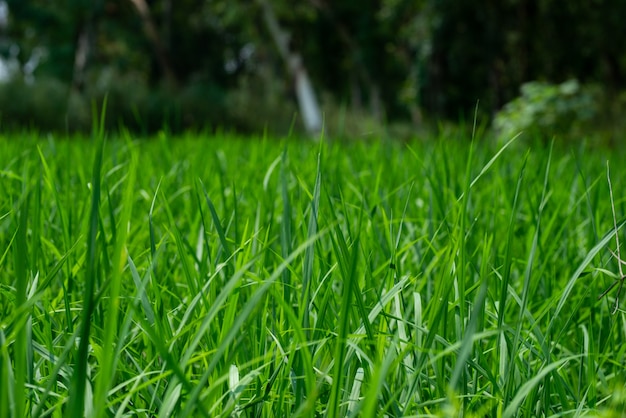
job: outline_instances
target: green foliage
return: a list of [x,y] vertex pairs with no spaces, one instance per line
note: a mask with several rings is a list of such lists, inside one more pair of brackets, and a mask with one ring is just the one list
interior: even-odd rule
[[0,122],[5,129],[24,129],[24,127],[30,127],[42,130],[62,130],[66,123],[68,87],[57,79],[43,78],[30,84],[22,81],[0,84]]
[[554,136],[563,137],[569,137],[583,134],[583,128],[588,127],[591,120],[597,116],[597,104],[591,88],[580,85],[577,80],[570,80],[558,85],[541,82],[530,82],[521,86],[521,96],[508,103],[504,107],[496,116],[494,122],[494,127],[500,137],[505,139],[510,138],[523,131],[530,137],[540,136],[547,140]]
[[229,112],[226,106],[224,92],[212,84],[199,82],[191,83],[180,89],[174,90],[166,86],[151,87],[139,74],[123,74],[103,72],[98,79],[83,92],[70,89],[68,85],[51,78],[41,78],[31,83],[13,82],[0,84],[0,124],[5,130],[18,131],[28,127],[44,132],[85,132],[91,130],[91,103],[103,104],[106,96],[108,101],[106,127],[109,131],[121,128],[148,133],[167,128],[175,132],[198,127],[205,128],[225,126],[231,124],[226,115],[230,113],[234,119],[235,112]]
[[[286,0],[270,1],[292,48],[299,52],[318,97],[331,94],[333,103],[344,104],[353,115],[365,115],[361,125],[402,122],[418,127],[427,117],[470,120],[478,100],[481,112],[490,116],[517,95],[521,84],[529,80],[557,81],[574,76],[586,85],[595,83],[611,93],[626,89],[626,49],[623,42],[606,42],[626,38],[626,2],[572,0],[565,4],[545,0],[523,1],[519,0],[486,2],[479,7],[464,0],[386,0],[365,3],[352,0],[291,2]],[[55,123],[48,118],[66,108],[56,125],[81,129],[90,123],[78,107],[104,95],[101,79],[113,78],[105,83],[117,108],[112,109],[111,125],[125,124],[128,128],[146,131],[168,128],[202,128],[222,125],[242,131],[260,131],[267,127],[283,134],[291,128],[296,103],[292,79],[262,19],[260,1],[147,0],[156,33],[148,32],[132,1],[38,0],[8,0],[10,18],[0,45],[0,55],[14,57],[24,68],[34,55],[41,57],[32,75],[36,81],[53,79],[80,91],[82,97],[71,99],[68,106],[51,94],[49,104],[32,108],[30,116],[20,112],[11,122],[16,125],[31,123],[46,130]],[[561,117],[572,110],[545,111],[539,118]],[[550,120],[532,123],[553,128]],[[543,94],[554,95],[543,85]],[[3,102],[2,113],[11,112]],[[570,106],[562,96],[557,101]]]
[[[297,108],[292,101],[286,99],[286,85],[277,78],[271,68],[266,65],[263,69],[241,77],[237,87],[229,91],[227,98],[227,105],[226,110],[238,128],[245,132],[253,132],[266,131],[274,133],[286,134],[290,131],[290,127],[297,118]],[[296,128],[301,126],[297,123]]]

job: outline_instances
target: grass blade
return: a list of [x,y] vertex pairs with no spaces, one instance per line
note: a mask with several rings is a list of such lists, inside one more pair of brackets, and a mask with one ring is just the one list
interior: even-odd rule
[[122,209],[119,232],[116,237],[114,250],[112,258],[112,272],[109,284],[109,293],[106,323],[104,332],[102,365],[98,377],[94,399],[95,410],[94,417],[104,417],[108,393],[113,381],[113,376],[117,361],[114,341],[118,339],[123,340],[118,334],[118,321],[120,306],[121,280],[126,260],[125,254],[128,231],[130,227],[135,188],[135,184],[137,161],[137,154],[131,149],[131,158],[128,168],[128,176],[123,196],[124,205]]
[[65,416],[69,418],[84,416],[85,412],[85,396],[88,383],[87,378],[89,342],[91,327],[91,318],[95,308],[94,296],[96,291],[96,276],[98,272],[98,257],[97,238],[99,219],[100,186],[102,161],[104,146],[104,140],[102,140],[97,148],[94,164],[91,184],[92,192],[87,245],[87,259],[83,297],[83,303],[81,319],[81,329],[78,350],[76,354],[77,358],[70,393],[69,405],[65,412]]

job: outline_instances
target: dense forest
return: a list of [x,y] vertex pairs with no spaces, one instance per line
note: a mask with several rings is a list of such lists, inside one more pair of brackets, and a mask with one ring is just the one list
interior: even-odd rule
[[358,135],[374,125],[402,126],[410,131],[436,121],[464,122],[473,118],[476,107],[482,120],[490,120],[522,93],[527,102],[507,107],[509,118],[528,111],[528,103],[552,102],[568,119],[588,116],[601,124],[621,113],[626,71],[626,22],[626,2],[609,0],[574,0],[566,2],[547,0],[486,0],[479,3],[460,0],[305,0],[296,2],[278,0],[6,0],[0,2],[0,96],[1,126],[7,128],[34,127],[41,130],[89,130],[93,104],[107,100],[108,124],[148,133],[159,129],[231,129],[245,133],[265,129],[281,134],[290,130],[316,132],[323,126],[342,134]]

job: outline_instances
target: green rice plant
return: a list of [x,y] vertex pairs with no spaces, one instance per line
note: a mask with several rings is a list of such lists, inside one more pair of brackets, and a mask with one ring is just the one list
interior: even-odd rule
[[619,236],[615,212],[615,208],[612,188],[611,184],[609,166],[607,161],[607,179],[609,187],[609,191],[614,225],[616,245],[616,252],[611,251],[611,253],[617,260],[619,275],[614,283],[609,286],[606,290],[599,295],[598,299],[605,297],[616,285],[617,287],[614,306],[611,313],[615,314],[619,308],[619,300],[624,281],[626,277],[623,272],[622,265],[626,263],[621,259],[620,252]]
[[[604,186],[606,150],[567,151],[556,147],[522,150],[510,142],[499,148],[478,139],[464,143],[443,138],[431,143],[292,143],[269,138],[239,138],[222,134],[134,139],[128,134],[102,141],[106,132],[97,130],[93,140],[48,139],[29,134],[0,141],[0,271],[0,417],[114,416],[236,416],[241,417],[308,416],[618,416],[624,412],[624,332],[622,310],[613,314],[619,294],[598,300],[604,289],[619,286],[620,262],[605,250],[626,221],[619,218],[626,200],[613,190],[623,189],[622,167],[614,163],[609,190]],[[616,150],[609,157],[618,161],[623,151]]]

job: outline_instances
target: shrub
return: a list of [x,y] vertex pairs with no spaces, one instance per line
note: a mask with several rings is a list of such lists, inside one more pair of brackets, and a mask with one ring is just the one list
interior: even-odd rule
[[32,83],[26,83],[22,80],[0,84],[0,113],[3,128],[13,129],[28,126],[43,130],[63,130],[67,124],[66,116],[69,89],[62,83],[54,79],[42,79]]
[[597,114],[597,98],[593,88],[588,86],[581,86],[577,80],[573,79],[557,85],[534,81],[521,85],[521,96],[506,104],[503,108],[495,117],[493,125],[497,135],[505,140],[523,131],[534,137],[540,137],[545,140],[555,136],[564,137],[569,137],[579,134]]

